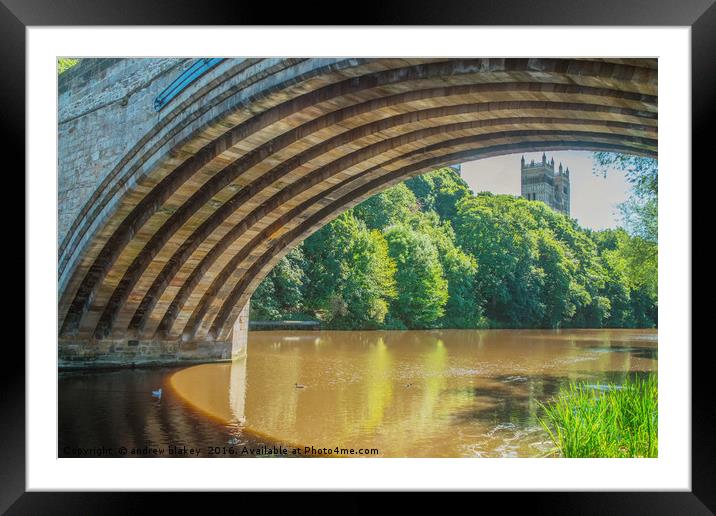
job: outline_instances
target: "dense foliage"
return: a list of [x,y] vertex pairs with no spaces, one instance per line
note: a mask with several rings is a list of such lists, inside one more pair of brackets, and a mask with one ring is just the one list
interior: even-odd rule
[[538,202],[510,196],[485,193],[474,195],[461,177],[449,167],[405,181],[347,211],[288,254],[265,279],[252,297],[252,317],[256,319],[320,319],[325,327],[341,329],[468,328],[651,327],[657,324],[656,245],[642,234],[631,235],[624,229],[595,232],[583,229],[575,221]]

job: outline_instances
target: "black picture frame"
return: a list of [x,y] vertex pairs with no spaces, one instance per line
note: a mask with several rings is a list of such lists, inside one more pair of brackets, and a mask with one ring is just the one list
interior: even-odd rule
[[[713,0],[602,0],[589,2],[570,0],[543,0],[527,2],[519,0],[478,1],[443,0],[436,2],[414,0],[410,2],[364,2],[347,18],[345,14],[323,22],[333,25],[455,25],[690,26],[692,39],[692,169],[711,170],[710,123],[716,113],[716,6]],[[94,0],[0,0],[0,115],[5,145],[18,160],[17,167],[5,169],[6,174],[15,174],[19,191],[24,190],[24,181],[17,171],[24,169],[25,112],[25,31],[30,26],[95,25],[248,25],[317,24],[316,12],[339,12],[334,3],[296,3],[292,5],[254,2],[242,4],[177,0],[119,0],[101,3]],[[692,488],[690,492],[489,493],[479,494],[483,498],[509,497],[511,507],[524,504],[533,512],[583,514],[713,514],[716,510],[716,468],[714,442],[716,414],[710,402],[713,389],[707,369],[711,363],[708,359],[711,343],[697,340],[692,347]],[[142,513],[152,510],[147,500],[159,496],[154,494],[25,492],[25,350],[14,342],[5,345],[0,414],[0,510],[9,514],[73,514]],[[185,494],[162,495],[163,512],[181,507],[186,503]],[[17,250],[10,261],[27,263],[17,236]],[[354,510],[371,510],[371,504],[357,499]],[[423,496],[412,496],[410,503],[424,505]],[[212,502],[228,499],[228,495],[212,494]],[[282,495],[274,501],[279,504],[290,499]],[[298,503],[294,494],[290,498],[292,505]]]

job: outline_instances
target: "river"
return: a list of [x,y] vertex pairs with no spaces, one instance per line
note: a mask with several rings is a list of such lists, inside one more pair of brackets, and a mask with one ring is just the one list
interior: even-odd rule
[[[78,456],[95,447],[105,447],[105,455],[233,457],[279,455],[417,457],[550,457],[552,447],[538,420],[540,402],[549,401],[569,380],[582,380],[590,384],[621,383],[628,375],[645,375],[657,371],[657,330],[599,330],[482,330],[311,332],[249,332],[248,358],[231,363],[206,364],[180,369],[141,369],[86,373],[61,373],[59,383],[59,456]],[[161,400],[150,393],[162,387]]]

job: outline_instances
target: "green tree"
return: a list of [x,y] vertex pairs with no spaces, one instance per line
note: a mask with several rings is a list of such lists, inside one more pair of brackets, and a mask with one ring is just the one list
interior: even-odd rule
[[484,326],[486,322],[475,292],[475,282],[478,266],[476,259],[462,250],[456,243],[455,233],[449,221],[442,221],[436,212],[431,211],[424,214],[416,221],[415,226],[418,231],[428,237],[435,246],[438,253],[439,260],[448,284],[448,300],[445,306],[445,312],[438,322],[442,328],[474,328]]
[[603,152],[596,152],[594,156],[594,172],[606,175],[609,169],[616,169],[624,172],[627,180],[632,186],[632,192],[628,199],[619,206],[627,229],[632,235],[637,236],[648,242],[656,244],[658,240],[658,163],[656,159],[631,155]]
[[658,258],[653,253],[655,244],[646,241],[640,237],[630,235],[623,229],[600,231],[593,236],[599,243],[601,257],[605,265],[610,271],[609,278],[610,298],[620,310],[614,314],[610,325],[617,327],[647,327],[656,326],[658,309]]
[[604,322],[604,326],[613,327],[631,327],[635,325],[632,317],[631,304],[631,284],[629,280],[628,262],[624,259],[621,251],[625,241],[629,239],[628,234],[622,229],[613,230],[610,229],[592,233],[592,237],[596,242],[605,272],[605,280],[603,290],[603,295],[610,303],[609,315]]
[[540,296],[543,307],[543,318],[539,326],[550,328],[560,327],[565,320],[569,320],[574,316],[576,309],[574,302],[574,292],[577,285],[574,279],[576,265],[568,258],[569,251],[564,243],[556,239],[553,233],[545,228],[531,233],[535,240],[537,256],[535,266],[541,280]]
[[[452,214],[456,211],[454,205],[455,200],[471,193],[466,185],[453,169],[442,169],[431,173],[415,178],[388,189],[357,206],[354,210],[356,217],[364,220],[369,228],[383,229],[399,223],[408,226],[414,231],[428,236],[437,249],[440,264],[448,284],[448,299],[443,316],[435,324],[442,327],[459,328],[476,327],[483,323],[481,309],[476,300],[474,288],[474,279],[477,266],[475,259],[461,250],[455,243],[455,235],[450,222],[441,218],[433,208],[452,205]],[[393,323],[399,326],[407,324],[393,317]],[[425,201],[425,196],[430,196],[430,202]]]
[[454,219],[457,213],[457,204],[461,199],[472,195],[472,191],[466,182],[461,178],[459,174],[449,167],[445,167],[425,174],[420,175],[405,181],[405,185],[414,193],[424,211],[435,211],[443,221],[450,221]]
[[611,302],[604,292],[606,273],[597,251],[595,241],[571,219],[549,208],[545,204],[508,196],[483,193],[465,199],[458,204],[457,228],[458,242],[464,250],[475,257],[479,266],[476,277],[476,288],[491,326],[504,327],[543,327],[580,326],[601,327],[611,315]]
[[416,216],[420,208],[418,201],[414,193],[403,182],[382,192],[368,199],[352,209],[356,217],[364,222],[369,229],[376,229],[380,230],[394,223],[407,222]]
[[385,229],[385,237],[388,243],[390,256],[395,261],[397,268],[395,275],[398,288],[398,294],[391,304],[391,316],[407,327],[416,328],[432,327],[437,320],[443,316],[448,297],[448,287],[435,245],[425,234],[420,233],[405,225],[399,224]]
[[388,302],[396,296],[395,276],[395,263],[389,256],[387,243],[379,231],[370,229],[349,210],[306,241],[305,246],[311,280],[307,289],[311,307],[322,315],[329,328],[378,328],[383,324],[388,313]]
[[621,254],[628,263],[628,274],[633,295],[632,310],[638,325],[645,325],[650,321],[656,323],[658,287],[658,161],[652,158],[612,153],[595,153],[595,172],[605,174],[610,168],[623,171],[632,187],[632,194],[620,207],[626,228],[632,237],[624,242],[620,249]]
[[304,318],[301,314],[303,308],[303,290],[306,276],[303,270],[305,266],[305,260],[302,250],[302,245],[293,249],[284,257],[278,263],[261,283],[252,296],[250,317],[259,320],[276,320],[296,318]]
[[460,246],[475,258],[479,266],[475,284],[481,304],[492,326],[522,327],[539,325],[544,315],[544,306],[540,298],[544,281],[543,274],[533,265],[536,254],[535,240],[528,230],[532,217],[526,202],[509,196],[498,196],[487,193],[481,193],[474,197],[466,198],[459,202],[457,211],[456,232]]

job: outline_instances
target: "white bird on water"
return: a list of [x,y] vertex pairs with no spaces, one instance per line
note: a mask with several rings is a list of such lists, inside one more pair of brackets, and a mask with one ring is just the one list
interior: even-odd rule
[[157,397],[155,398],[161,399],[162,393],[162,388],[157,389],[159,390],[153,390],[152,393],[152,397]]

